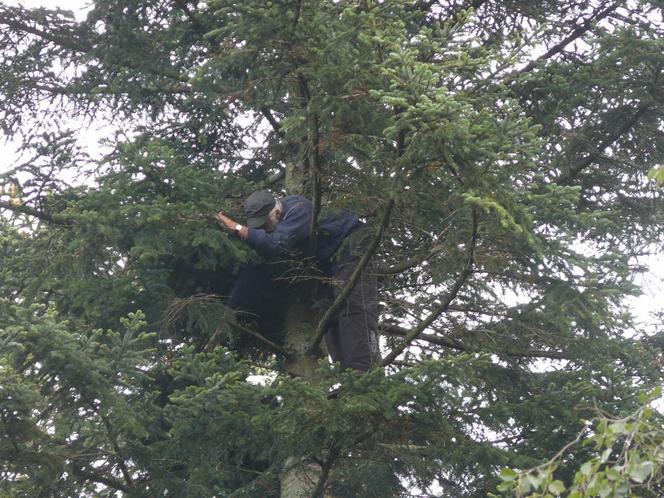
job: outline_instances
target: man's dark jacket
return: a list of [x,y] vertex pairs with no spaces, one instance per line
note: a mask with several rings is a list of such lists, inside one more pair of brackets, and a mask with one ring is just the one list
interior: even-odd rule
[[[283,206],[280,222],[276,224],[274,232],[249,228],[247,242],[261,254],[271,259],[282,257],[294,257],[306,255],[313,208],[311,201],[302,196],[292,195],[279,199]],[[320,221],[318,230],[316,258],[325,267],[346,236],[354,230],[363,225],[355,214],[347,211],[343,211]]]

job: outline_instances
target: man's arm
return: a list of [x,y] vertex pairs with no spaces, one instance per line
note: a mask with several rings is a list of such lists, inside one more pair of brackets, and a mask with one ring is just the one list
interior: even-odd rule
[[280,256],[289,255],[298,249],[306,248],[306,241],[308,240],[312,211],[311,201],[301,197],[293,205],[285,206],[281,219],[276,225],[274,231],[268,232],[262,229],[247,228],[246,238],[240,233],[247,242],[261,254],[270,258],[276,258]]
[[226,230],[238,232],[238,235],[263,255],[270,258],[276,258],[283,255],[289,255],[297,249],[306,249],[306,241],[308,240],[312,211],[312,202],[301,196],[284,206],[284,212],[274,231],[268,232],[262,229],[253,229],[240,225],[235,221],[221,213],[214,216]]

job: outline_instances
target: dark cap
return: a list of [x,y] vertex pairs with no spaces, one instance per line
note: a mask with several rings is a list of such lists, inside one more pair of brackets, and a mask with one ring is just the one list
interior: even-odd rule
[[273,195],[265,191],[255,191],[246,199],[243,206],[247,221],[246,223],[249,228],[259,228],[264,225],[268,218],[270,212],[276,204],[276,201]]

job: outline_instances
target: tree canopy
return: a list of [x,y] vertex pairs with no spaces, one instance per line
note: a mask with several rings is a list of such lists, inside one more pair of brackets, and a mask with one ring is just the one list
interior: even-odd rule
[[[595,462],[592,472],[602,472],[614,448],[643,426],[623,425],[644,419],[641,393],[661,384],[662,331],[638,331],[624,297],[638,295],[636,257],[661,250],[664,240],[661,190],[653,180],[664,176],[663,7],[659,1],[331,0],[93,0],[84,21],[64,10],[0,5],[0,123],[5,137],[21,143],[23,159],[0,175],[0,492],[9,496],[304,496],[387,497],[420,492],[449,497],[486,496],[504,480],[506,493],[527,480],[527,469],[548,465],[557,472],[518,492],[541,489],[553,496],[576,484],[579,496],[602,496],[579,469],[583,462]],[[285,302],[275,305],[268,295],[263,316],[249,327],[222,328],[225,300],[240,265],[259,257],[240,240],[220,230],[210,215],[223,209],[241,220],[240,200],[257,188],[312,198],[317,219],[338,208],[354,210],[375,230],[371,267],[380,277],[382,363],[364,376],[332,368],[318,346],[321,310],[308,294],[319,278],[306,259],[284,265]],[[622,475],[611,496],[659,496],[660,459]],[[596,417],[606,417],[596,434],[611,432],[595,461],[590,447],[568,444]],[[102,123],[111,131],[97,149],[85,148],[80,127]],[[341,382],[341,394],[329,398],[329,389]],[[318,368],[294,369],[301,360]]]

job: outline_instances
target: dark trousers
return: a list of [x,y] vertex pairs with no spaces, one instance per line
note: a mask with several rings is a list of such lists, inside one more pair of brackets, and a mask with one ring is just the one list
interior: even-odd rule
[[[377,277],[372,272],[370,263],[364,270],[332,321],[326,333],[326,344],[332,360],[340,363],[342,367],[363,371],[369,370],[379,355],[377,327],[378,316]],[[371,239],[371,233],[366,229],[360,229],[352,233],[346,238],[337,252],[331,271],[333,282],[333,299],[337,298],[350,278],[358,262],[366,251]]]
[[233,286],[226,306],[235,312],[227,318],[256,330],[266,337],[278,342],[283,335],[285,297],[290,290],[288,286],[282,282],[278,282],[273,278],[275,271],[274,265],[264,264],[247,264],[240,269]]
[[[325,336],[327,347],[333,362],[339,362],[343,367],[367,372],[378,355],[378,346],[377,323],[378,318],[377,287],[377,276],[373,274],[369,263],[339,310],[332,319]],[[269,265],[246,265],[239,272],[228,300],[228,307],[236,311],[252,314],[260,318],[266,308],[267,301],[274,306],[276,290],[272,281],[272,270]],[[328,306],[336,299],[351,276],[359,260],[365,252],[371,240],[371,233],[366,229],[359,229],[352,233],[345,239],[335,255],[333,263],[329,272],[333,281],[325,290]],[[271,293],[266,297],[266,291]]]
[[228,307],[236,311],[252,312],[256,313],[263,298],[260,293],[267,291],[271,284],[271,272],[267,265],[261,264],[248,264],[241,267],[233,285],[227,304]]

